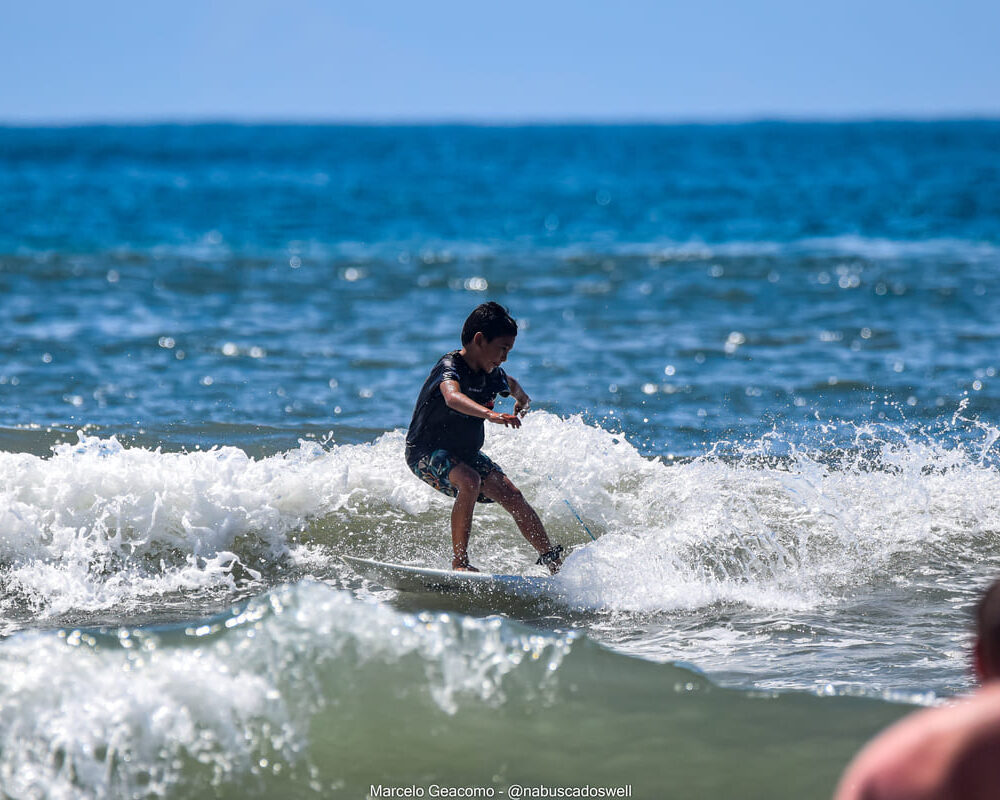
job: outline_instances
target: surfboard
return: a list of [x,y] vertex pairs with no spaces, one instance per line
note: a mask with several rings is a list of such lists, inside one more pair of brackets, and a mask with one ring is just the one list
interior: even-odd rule
[[500,595],[529,599],[553,597],[555,585],[550,577],[469,572],[428,568],[388,563],[350,556],[340,556],[359,575],[384,587],[406,592],[457,592]]

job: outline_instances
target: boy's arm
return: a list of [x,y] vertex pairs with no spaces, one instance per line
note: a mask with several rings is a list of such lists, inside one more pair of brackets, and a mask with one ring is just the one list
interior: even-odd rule
[[462,392],[458,381],[450,380],[445,380],[440,383],[440,390],[448,407],[453,410],[466,415],[487,420],[494,423],[517,428],[521,427],[521,421],[516,415],[498,413],[476,402]]
[[523,417],[530,407],[531,399],[516,380],[507,374],[507,380],[511,395],[515,398],[514,414]]

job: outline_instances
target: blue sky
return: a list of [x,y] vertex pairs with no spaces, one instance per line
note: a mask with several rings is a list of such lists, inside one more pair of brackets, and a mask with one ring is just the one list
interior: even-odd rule
[[795,0],[648,2],[520,2],[402,2],[274,2],[270,0],[174,0],[170,2],[41,0],[3,3],[0,18],[0,122],[142,121],[179,119],[436,121],[653,120],[708,120],[771,117],[1000,116],[1000,4],[994,0],[826,2]]

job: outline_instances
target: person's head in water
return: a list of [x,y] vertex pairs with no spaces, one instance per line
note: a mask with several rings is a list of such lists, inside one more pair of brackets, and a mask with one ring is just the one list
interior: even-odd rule
[[989,587],[981,599],[976,612],[976,640],[974,648],[974,669],[979,682],[984,683],[1000,678],[1000,579]]
[[984,593],[976,609],[976,635],[973,664],[976,676],[983,685],[974,693],[954,703],[914,712],[881,733],[854,758],[842,777],[833,800],[898,800],[905,798],[928,800],[992,800],[998,796],[997,755],[1000,751],[1000,585],[997,580]]
[[487,302],[476,307],[465,321],[462,332],[462,353],[469,365],[478,371],[490,372],[504,362],[513,346],[517,333],[517,324],[504,307],[495,302]]

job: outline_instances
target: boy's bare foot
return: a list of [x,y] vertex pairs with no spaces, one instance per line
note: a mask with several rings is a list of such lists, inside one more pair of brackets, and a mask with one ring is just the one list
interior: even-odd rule
[[459,571],[478,572],[481,571],[469,564],[467,560],[461,561],[454,559],[452,565],[452,571]]

